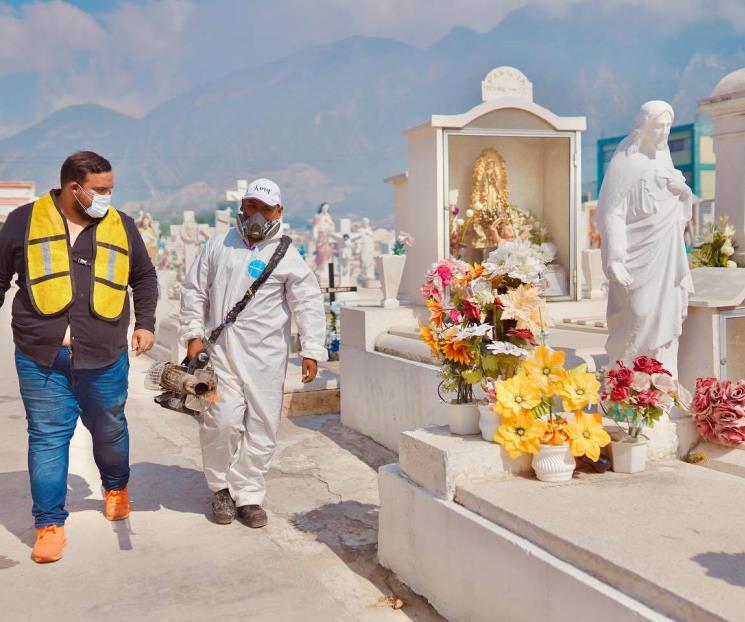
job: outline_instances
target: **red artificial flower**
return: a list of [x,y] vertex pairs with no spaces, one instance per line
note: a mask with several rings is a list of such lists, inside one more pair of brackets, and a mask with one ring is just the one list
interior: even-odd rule
[[450,312],[449,316],[450,320],[453,324],[460,324],[462,320],[462,317],[460,313],[457,309],[453,308]]
[[636,404],[640,406],[652,406],[652,407],[657,405],[657,397],[653,389],[648,389],[648,390],[640,392],[636,395],[634,399]]
[[695,389],[696,393],[708,393],[712,385],[716,384],[718,382],[717,378],[713,377],[703,377],[696,379]]
[[655,373],[672,376],[671,372],[664,368],[663,364],[659,361],[651,357],[645,356],[637,356],[634,360],[633,366],[635,371],[645,372],[651,375]]
[[634,375],[633,370],[624,366],[620,361],[616,361],[620,368],[611,370],[607,373],[609,377],[616,385],[628,387],[632,384]]
[[697,390],[695,394],[692,406],[694,411],[697,416],[708,417],[712,412],[712,406],[710,400],[708,391],[701,391]]
[[728,388],[726,392],[726,399],[730,402],[736,404],[741,404],[745,403],[745,381],[739,381],[741,382],[731,384]]
[[481,310],[478,304],[475,303],[470,300],[466,299],[462,301],[463,307],[463,314],[465,318],[475,321],[480,321],[481,314]]
[[525,329],[518,329],[514,328],[507,331],[507,336],[519,338],[524,340],[533,346],[537,346],[538,344],[535,340],[534,335],[531,330]]
[[630,390],[628,386],[620,386],[620,385],[613,388],[610,395],[610,399],[616,402],[620,402],[628,400],[630,396]]

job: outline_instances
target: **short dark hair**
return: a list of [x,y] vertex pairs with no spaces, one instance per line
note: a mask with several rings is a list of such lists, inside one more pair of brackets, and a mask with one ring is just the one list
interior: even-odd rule
[[72,181],[82,184],[89,173],[99,173],[110,172],[112,169],[110,162],[106,159],[92,151],[80,151],[68,156],[62,165],[60,174],[61,186],[63,187],[68,183]]

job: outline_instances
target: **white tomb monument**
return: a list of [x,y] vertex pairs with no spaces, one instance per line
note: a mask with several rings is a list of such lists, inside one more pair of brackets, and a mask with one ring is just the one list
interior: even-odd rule
[[401,287],[402,295],[418,305],[421,280],[431,264],[455,252],[451,247],[452,207],[458,208],[461,217],[470,209],[482,210],[491,216],[483,218],[484,230],[478,230],[478,241],[466,245],[462,257],[471,261],[483,259],[490,245],[523,233],[515,228],[515,223],[505,222],[505,215],[516,211],[523,215],[531,212],[539,218],[557,249],[555,277],[560,279],[559,298],[577,301],[582,297],[578,282],[580,242],[576,233],[581,199],[581,132],[586,129],[586,117],[560,117],[533,101],[532,83],[518,70],[510,67],[499,67],[488,74],[482,84],[482,103],[460,115],[434,115],[425,123],[405,132],[408,142],[408,172],[386,179],[393,187],[396,230],[409,232],[418,242],[409,252]]

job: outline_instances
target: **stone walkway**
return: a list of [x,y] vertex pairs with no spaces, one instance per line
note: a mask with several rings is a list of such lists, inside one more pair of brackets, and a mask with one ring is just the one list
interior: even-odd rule
[[238,523],[223,527],[208,521],[209,496],[202,473],[196,421],[152,404],[152,394],[141,387],[148,360],[132,359],[128,413],[131,435],[132,492],[133,512],[129,520],[112,524],[103,519],[99,478],[91,456],[89,433],[80,425],[71,448],[68,505],[71,514],[66,527],[68,542],[62,561],[42,567],[29,560],[34,537],[26,463],[25,421],[13,366],[7,303],[0,311],[0,405],[0,600],[3,620],[117,620],[201,621],[234,618],[261,621],[441,621],[427,603],[409,591],[376,562],[378,500],[376,467],[396,460],[392,453],[369,440],[342,427],[336,414],[283,420],[280,446],[270,475],[266,505],[271,519],[268,527],[254,532]]

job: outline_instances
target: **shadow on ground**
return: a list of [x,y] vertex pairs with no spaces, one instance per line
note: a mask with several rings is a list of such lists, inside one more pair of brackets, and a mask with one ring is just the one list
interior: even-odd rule
[[[178,512],[193,513],[207,516],[209,507],[209,493],[203,473],[199,470],[172,465],[166,465],[147,462],[141,462],[131,465],[130,494],[133,512],[154,512],[164,508]],[[0,524],[31,548],[35,539],[31,510],[32,502],[27,471],[0,472]],[[66,507],[71,515],[88,510],[103,512],[103,505],[101,499],[91,498],[93,491],[88,481],[78,474],[69,474]],[[127,522],[113,523],[113,528],[120,540],[120,548],[128,548]],[[101,486],[97,481],[93,486]]]
[[740,553],[711,552],[695,555],[692,559],[706,569],[707,575],[724,581],[731,585],[741,587],[745,587],[745,553]]

